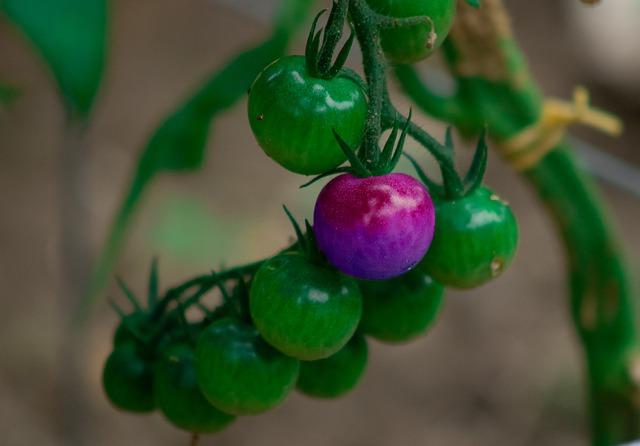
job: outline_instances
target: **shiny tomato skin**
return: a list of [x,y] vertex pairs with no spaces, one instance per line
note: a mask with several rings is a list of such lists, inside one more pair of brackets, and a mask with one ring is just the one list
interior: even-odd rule
[[279,255],[267,261],[258,271],[253,280],[250,293],[250,306],[252,318],[256,326],[266,341],[286,355],[302,360],[316,360],[325,358],[335,353],[345,345],[355,332],[361,316],[362,302],[358,286],[354,280],[325,265],[317,265],[308,260],[302,253],[292,252]]
[[324,253],[331,264],[344,273],[360,279],[371,280],[384,280],[401,275],[412,269],[424,256],[431,243],[435,222],[434,206],[430,196],[424,185],[411,176],[401,173],[390,174],[362,178],[349,174],[338,175],[323,187],[316,201],[313,227],[319,249]]
[[248,117],[253,134],[266,154],[291,172],[307,175],[320,174],[343,163],[346,159],[333,134],[334,129],[352,147],[358,147],[363,132],[367,106],[365,96],[360,87],[352,80],[339,75],[332,79],[315,78],[309,74],[304,56],[289,56],[277,60],[265,68],[252,84],[249,95]]
[[196,365],[197,377],[200,388],[209,402],[220,410],[233,415],[252,415],[262,413],[281,404],[295,386],[299,371],[299,361],[283,355],[265,342],[254,327],[231,318],[224,318],[213,323],[203,331],[198,340],[196,350]]
[[511,263],[516,253],[518,242],[518,224],[510,206],[489,189],[483,187],[477,189],[467,196],[454,200],[436,202],[436,213],[438,221],[432,245],[419,267],[439,282],[446,286],[465,289],[476,287],[485,283],[500,275]]
[[433,22],[437,38],[432,48],[428,48],[427,43],[431,26],[427,24],[401,27],[381,30],[381,43],[386,55],[394,63],[415,63],[431,55],[442,43],[450,31],[456,11],[456,0],[367,0],[368,4],[378,13],[397,18],[416,16],[428,16]]

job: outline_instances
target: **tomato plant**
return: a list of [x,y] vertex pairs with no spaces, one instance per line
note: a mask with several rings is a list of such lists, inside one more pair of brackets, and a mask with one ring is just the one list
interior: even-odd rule
[[[148,308],[143,308],[127,287],[121,287],[135,308],[128,315],[115,306],[121,318],[103,374],[104,391],[116,407],[135,412],[150,412],[157,406],[175,426],[193,433],[218,432],[239,416],[259,414],[280,405],[295,388],[309,397],[335,398],[352,390],[363,377],[368,359],[367,337],[391,343],[406,342],[427,332],[442,310],[446,287],[469,289],[500,276],[513,261],[518,243],[518,225],[510,206],[483,184],[488,155],[487,133],[505,147],[507,161],[519,156],[546,194],[556,187],[585,192],[580,175],[554,175],[572,163],[563,150],[531,154],[530,137],[551,122],[523,71],[509,72],[522,62],[505,32],[504,11],[491,2],[493,16],[486,22],[453,0],[335,0],[324,28],[317,29],[322,13],[317,15],[308,34],[304,56],[278,56],[295,20],[285,15],[267,43],[239,56],[162,126],[142,158],[154,166],[134,184],[134,199],[153,172],[160,169],[179,170],[200,166],[207,124],[201,113],[206,110],[210,117],[249,87],[247,115],[258,146],[286,170],[312,176],[303,186],[337,175],[323,186],[314,204],[313,224],[306,220],[302,229],[285,207],[298,241],[266,259],[193,277],[159,296],[155,265],[150,278]],[[403,64],[394,68],[403,89],[434,115],[454,124],[466,135],[480,134],[471,165],[463,176],[456,167],[451,127],[441,143],[394,106],[387,85],[387,63],[407,64],[427,58],[447,39],[445,56],[459,84],[452,97],[441,97],[428,90],[412,67]],[[550,203],[559,216],[565,207],[589,209],[591,229],[606,239],[603,243],[589,241],[579,230],[564,239],[580,256],[609,258],[611,254],[605,228],[584,192],[576,205],[568,198]],[[606,378],[594,375],[594,400],[600,401],[603,383],[617,388],[623,371],[608,372],[627,355],[635,339],[631,334],[611,356],[597,348],[598,362],[608,366],[588,371],[607,371]],[[461,60],[473,45],[459,35],[478,33],[479,27],[501,35],[487,44],[504,57]],[[442,176],[439,182],[426,174],[419,159],[403,152],[408,136],[434,159]],[[589,282],[594,267],[581,264],[575,266],[576,302],[584,297],[583,283],[597,283],[594,296],[603,294],[602,282],[624,291],[615,281]],[[345,65],[356,37],[362,54],[363,78]],[[415,176],[394,172],[403,154],[415,168]],[[187,135],[193,150],[183,154],[170,150]],[[502,108],[517,109],[519,118],[496,122]],[[503,77],[482,77],[504,61]],[[465,23],[449,34],[454,19],[463,10]],[[202,298],[211,291],[221,299],[213,307]],[[635,333],[632,323],[622,317],[623,334]],[[614,394],[624,401],[614,407],[629,408],[626,391]],[[194,132],[186,131],[181,125],[191,119],[198,122]],[[524,134],[527,143],[520,153],[511,153]],[[558,135],[555,126],[550,135],[535,135],[545,142]],[[599,410],[593,419],[614,419]],[[611,272],[622,275],[618,262],[612,263]],[[234,79],[232,90],[220,92],[230,79]],[[550,164],[539,173],[535,163]],[[617,331],[606,340],[624,338]],[[474,7],[483,7],[478,0],[467,1]],[[579,108],[575,120],[589,111]],[[342,39],[348,24],[352,34]],[[574,249],[580,242],[590,249]]]

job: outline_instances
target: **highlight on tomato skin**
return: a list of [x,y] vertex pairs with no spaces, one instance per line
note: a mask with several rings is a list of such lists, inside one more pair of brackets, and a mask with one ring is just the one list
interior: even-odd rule
[[314,78],[308,71],[305,56],[288,56],[277,60],[265,68],[254,81],[249,92],[248,117],[252,131],[258,143],[268,156],[290,171],[305,175],[320,174],[338,166],[347,159],[333,135],[335,129],[350,146],[358,146],[362,137],[367,109],[365,96],[359,85],[349,78],[339,75],[331,79]]
[[362,301],[359,288],[355,280],[340,273],[327,265],[314,263],[301,252],[289,252],[277,256],[264,263],[255,275],[250,292],[250,309],[253,322],[264,339],[274,347],[286,355],[302,360],[310,361],[322,359],[334,354],[344,346],[353,335],[358,326],[362,310]]
[[[381,44],[387,58],[395,63],[411,64],[429,57],[440,47],[449,33],[455,16],[456,6],[456,0],[366,0],[372,9],[381,14],[396,18],[423,16],[429,17],[433,25],[433,31],[430,23],[408,26],[401,26],[394,28],[381,30]],[[432,30],[436,38],[434,42],[430,42],[430,34]]]
[[436,213],[438,222],[431,247],[418,267],[444,285],[456,288],[466,289],[479,286],[497,277],[507,269],[515,257],[518,243],[518,224],[510,206],[497,195],[487,188],[482,187],[459,199],[436,202]]
[[349,174],[338,175],[322,189],[316,201],[313,227],[318,246],[332,265],[344,273],[360,279],[373,280],[382,280],[396,277],[412,269],[424,256],[432,241],[436,220],[433,202],[426,188],[413,177],[399,172],[385,175],[362,178]]
[[255,327],[231,317],[226,317],[213,323],[203,331],[198,340],[196,350],[196,368],[198,384],[204,395],[210,403],[222,411],[234,415],[255,415],[271,409],[282,403],[295,386],[299,371],[299,361],[284,355],[273,348],[262,339]]

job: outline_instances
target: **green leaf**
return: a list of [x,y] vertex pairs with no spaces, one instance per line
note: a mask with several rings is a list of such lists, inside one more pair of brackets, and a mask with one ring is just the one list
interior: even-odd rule
[[219,113],[232,106],[248,89],[255,78],[265,66],[282,55],[295,31],[303,24],[313,0],[285,0],[278,16],[274,31],[271,37],[261,44],[234,57],[218,71],[212,74],[196,92],[186,99],[178,109],[167,117],[153,135],[142,153],[128,191],[118,211],[106,241],[105,246],[95,266],[88,290],[82,302],[77,317],[82,320],[104,286],[113,268],[123,244],[132,218],[150,181],[160,172],[182,172],[199,168],[203,162],[209,128],[214,117]]
[[24,33],[37,49],[51,69],[63,96],[72,113],[84,116],[89,113],[100,84],[103,72],[106,48],[107,16],[107,7],[106,0],[0,0],[0,8],[19,29]]
[[480,0],[466,0],[467,3],[475,8],[479,8],[480,6]]

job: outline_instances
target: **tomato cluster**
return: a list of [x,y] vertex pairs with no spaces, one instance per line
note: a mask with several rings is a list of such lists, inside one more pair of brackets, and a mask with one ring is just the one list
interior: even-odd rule
[[[392,342],[406,341],[426,331],[433,321],[442,300],[442,288],[422,273],[414,271],[389,281],[359,281],[342,273],[327,263],[314,247],[312,231],[303,234],[296,225],[296,231],[301,237],[295,247],[261,263],[256,270],[234,276],[231,295],[227,290],[229,284],[214,274],[206,277],[209,285],[216,284],[225,302],[211,311],[200,305],[205,315],[194,320],[186,320],[186,309],[197,301],[182,299],[168,291],[160,302],[150,298],[149,308],[143,309],[137,302],[135,311],[125,315],[120,309],[122,317],[113,337],[113,349],[103,368],[103,385],[106,395],[115,407],[128,412],[147,413],[158,409],[170,423],[183,430],[197,434],[218,432],[228,426],[240,415],[255,415],[276,407],[295,389],[309,396],[320,398],[336,398],[352,390],[363,377],[368,358],[366,335]],[[201,298],[203,288],[193,296]],[[245,282],[245,276],[251,279],[249,286]]]
[[[390,343],[407,342],[425,333],[433,324],[441,308],[445,287],[468,288],[480,285],[499,275],[513,260],[518,238],[517,224],[509,205],[481,185],[488,151],[482,137],[468,173],[462,180],[453,167],[453,145],[449,131],[439,159],[444,184],[432,182],[410,156],[419,178],[393,171],[401,156],[405,138],[413,128],[409,118],[395,118],[383,149],[379,147],[383,109],[371,96],[378,90],[365,91],[364,83],[355,73],[341,69],[353,39],[353,33],[331,66],[332,53],[339,39],[323,39],[315,30],[317,16],[309,36],[306,56],[287,56],[272,63],[262,71],[249,89],[248,119],[256,139],[267,155],[293,173],[320,175],[313,180],[340,173],[323,187],[316,201],[313,218],[303,231],[285,207],[298,239],[295,244],[267,260],[191,280],[158,298],[154,267],[146,310],[125,287],[125,292],[136,308],[132,313],[124,314],[114,336],[114,348],[104,367],[103,382],[106,395],[117,408],[134,412],[149,412],[158,408],[173,425],[193,433],[215,432],[228,426],[238,416],[260,414],[279,405],[295,389],[313,397],[334,398],[349,392],[361,380],[369,357],[366,336]],[[427,57],[448,33],[455,8],[454,0],[368,0],[370,20],[380,21],[382,47],[391,61],[407,62]],[[213,310],[201,304],[200,298],[214,287],[219,291],[223,303]],[[199,304],[203,317],[188,321],[185,310]],[[186,300],[183,295],[196,285],[200,288]],[[415,16],[428,15],[428,23],[417,21]],[[337,24],[338,12],[328,22]]]

